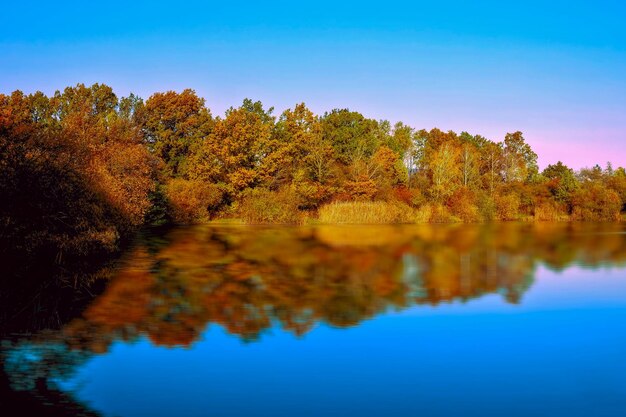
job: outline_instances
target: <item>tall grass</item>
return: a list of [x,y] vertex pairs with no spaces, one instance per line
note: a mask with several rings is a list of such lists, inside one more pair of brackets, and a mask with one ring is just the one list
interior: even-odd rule
[[407,205],[399,202],[385,202],[381,201],[369,202],[355,201],[353,202],[335,202],[321,207],[319,211],[319,220],[321,223],[336,224],[381,224],[404,223],[414,223],[416,219],[414,210]]
[[298,210],[298,205],[297,198],[292,190],[286,189],[277,192],[259,188],[246,191],[239,208],[239,214],[246,224],[298,224],[303,222],[305,215]]
[[433,216],[433,209],[431,205],[429,204],[424,204],[416,210],[415,221],[417,223],[430,223]]
[[565,212],[565,208],[557,206],[559,204],[547,202],[542,204],[535,208],[534,215],[534,221],[547,221],[551,222],[562,221],[566,221],[570,220],[569,215]]

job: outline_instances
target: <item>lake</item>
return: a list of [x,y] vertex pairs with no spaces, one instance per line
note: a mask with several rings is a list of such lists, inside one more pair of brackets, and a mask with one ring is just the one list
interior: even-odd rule
[[424,416],[626,416],[626,224],[543,224],[500,223],[488,225],[329,226],[285,227],[206,225],[143,233],[119,260],[81,283],[62,281],[65,286],[80,287],[81,297],[49,296],[55,302],[39,304],[32,314],[38,319],[3,332],[0,355],[2,361],[1,404],[29,411],[53,410],[56,415],[149,416],[361,416],[417,415]]

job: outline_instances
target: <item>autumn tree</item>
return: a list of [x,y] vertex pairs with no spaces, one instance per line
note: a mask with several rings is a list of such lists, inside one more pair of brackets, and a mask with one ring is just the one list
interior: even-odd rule
[[489,195],[493,196],[498,185],[502,181],[501,170],[503,157],[501,145],[490,141],[486,141],[480,145],[481,170],[481,174],[485,187],[488,191]]
[[275,145],[272,135],[274,119],[271,115],[272,109],[264,111],[260,102],[256,102],[246,99],[239,108],[230,108],[226,113],[226,118],[216,120],[212,133],[201,143],[193,157],[193,162],[190,172],[190,178],[222,184],[227,192],[234,195],[247,188],[268,180],[276,167],[272,165],[278,162],[269,157]]
[[373,154],[378,145],[377,134],[378,125],[376,121],[365,118],[362,114],[345,109],[335,109],[329,113],[325,113],[321,119],[322,133],[324,140],[331,144],[335,151],[336,158],[345,165],[349,165]]
[[279,188],[290,184],[296,194],[299,206],[305,209],[314,208],[328,199],[332,192],[327,184],[329,180],[334,177],[334,149],[322,136],[320,120],[306,107],[304,103],[300,103],[292,109],[288,109],[281,115],[276,124],[273,132],[274,142],[274,149],[268,160],[274,168],[270,173],[270,188]]
[[73,254],[104,250],[114,250],[120,238],[142,223],[150,204],[148,196],[154,186],[154,161],[142,142],[142,137],[129,103],[132,99],[118,100],[110,87],[98,84],[88,87],[80,84],[55,93],[52,98],[39,93],[28,96],[16,91],[9,97],[3,95],[0,104],[0,160],[3,166],[3,179],[0,185],[3,201],[0,215],[5,225],[5,233],[13,236],[14,248],[21,247],[32,253],[38,253],[44,258],[53,254],[57,262]]
[[462,132],[459,138],[460,142],[460,160],[461,182],[464,187],[470,188],[474,188],[479,185],[480,171],[480,158],[478,146],[473,136],[466,132]]
[[435,201],[441,202],[447,197],[452,194],[459,185],[460,169],[459,161],[460,157],[459,149],[450,142],[444,142],[437,150],[433,152],[429,163],[432,174],[432,187],[431,192]]
[[425,164],[424,155],[427,133],[424,129],[417,131],[413,131],[410,138],[410,142],[404,156],[404,163],[407,169],[409,187],[413,186],[413,178],[421,172],[425,171]]
[[626,211],[626,171],[623,167],[619,167],[613,171],[612,175],[609,176],[606,181],[608,187],[616,192],[620,197],[622,204],[622,211]]
[[145,139],[149,149],[165,163],[165,174],[170,177],[176,177],[185,175],[188,169],[187,160],[192,149],[200,144],[211,133],[214,121],[209,110],[205,106],[205,101],[201,98],[191,89],[187,89],[179,93],[172,91],[153,94],[146,102],[142,117],[144,125]]
[[[298,170],[307,169],[306,162],[314,152],[313,147],[325,147],[321,140],[321,130],[318,118],[303,103],[299,103],[292,109],[285,110],[277,121],[273,134],[277,141],[277,145],[273,156],[277,163],[273,173],[274,181],[280,184],[291,182]],[[314,168],[315,173],[312,177],[324,177],[323,167]],[[323,158],[328,160],[328,155]]]
[[502,163],[502,174],[505,182],[516,182],[526,181],[538,173],[537,160],[537,155],[533,152],[531,148],[525,141],[521,132],[518,131],[514,133],[507,133],[503,142]]
[[572,192],[578,188],[578,184],[573,170],[565,165],[560,160],[556,164],[547,166],[542,173],[545,178],[549,180],[548,186],[552,194],[557,201],[570,204]]
[[[91,185],[92,190],[100,195],[112,207],[119,213],[120,219],[134,226],[141,224],[149,206],[147,197],[153,186],[154,163],[142,142],[142,133],[137,123],[135,110],[142,105],[133,96],[119,100],[110,87],[98,84],[88,87],[80,84],[75,87],[68,87],[62,92],[56,92],[50,102],[55,108],[54,117],[58,119],[60,129],[59,134],[75,148],[76,164],[85,164],[76,168]],[[51,123],[50,119],[41,119],[39,123]]]
[[619,195],[613,190],[606,187],[601,181],[589,181],[582,184],[572,196],[572,214],[574,219],[586,221],[614,221],[619,219],[619,215],[623,205]]

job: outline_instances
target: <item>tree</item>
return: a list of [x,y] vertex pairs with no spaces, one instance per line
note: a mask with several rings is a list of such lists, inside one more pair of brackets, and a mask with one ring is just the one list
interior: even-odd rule
[[425,162],[424,157],[427,132],[424,130],[411,133],[410,142],[404,157],[404,163],[407,169],[409,182],[410,187],[412,182],[411,180],[414,175],[421,171],[425,171]]
[[503,177],[505,182],[526,181],[533,177],[538,172],[537,159],[537,155],[533,152],[531,148],[525,141],[521,132],[518,131],[514,133],[507,133],[505,137],[502,156],[502,169]]
[[172,91],[154,94],[147,100],[143,111],[145,139],[149,149],[165,163],[165,172],[167,176],[176,177],[185,176],[187,172],[187,159],[193,148],[198,145],[211,133],[214,122],[210,112],[205,106],[205,101],[192,90],[187,89],[179,93]]
[[622,204],[622,211],[626,211],[626,171],[623,167],[619,167],[613,171],[613,174],[607,179],[607,183],[608,187],[615,191],[620,197]]
[[77,166],[76,170],[91,184],[90,188],[106,200],[107,204],[116,210],[120,219],[132,226],[139,226],[149,208],[148,194],[154,189],[154,161],[142,143],[142,133],[136,122],[134,110],[142,105],[133,96],[119,100],[108,85],[95,84],[89,87],[80,84],[75,87],[67,87],[63,93],[56,92],[52,103],[56,106],[63,137],[73,142],[76,152],[82,153],[81,162],[85,166]]
[[472,136],[466,132],[462,132],[459,138],[461,142],[460,154],[461,176],[462,183],[464,187],[473,188],[478,184],[480,169],[479,152],[473,136]]
[[481,168],[481,173],[485,186],[491,196],[493,196],[497,186],[501,182],[502,153],[502,149],[501,145],[490,141],[486,141],[480,146]]
[[594,181],[599,182],[603,181],[604,175],[602,168],[597,164],[592,168],[583,168],[578,172],[577,177],[580,182]]
[[270,114],[271,108],[267,113],[263,110],[260,102],[252,102],[247,98],[241,107],[228,109],[225,119],[218,119],[214,126],[213,132],[202,142],[193,156],[193,162],[189,175],[191,179],[195,179],[223,184],[226,191],[233,195],[257,184],[268,177],[273,168],[269,166],[266,159],[272,150],[273,145],[272,140],[273,119]]
[[577,189],[572,198],[572,204],[573,208],[572,213],[574,219],[586,221],[614,221],[619,219],[619,214],[622,208],[622,203],[620,197],[615,191],[608,188],[600,182],[596,181],[590,181],[584,183]]
[[113,251],[120,239],[141,224],[150,205],[149,196],[154,187],[154,160],[142,142],[141,132],[130,112],[120,107],[120,103],[129,103],[131,99],[118,100],[110,87],[98,84],[89,87],[80,84],[48,97],[39,92],[29,96],[17,91],[9,97],[0,95],[0,164],[3,174],[0,180],[0,192],[3,197],[0,207],[0,218],[3,225],[3,234],[13,245],[6,250],[19,251],[40,257],[40,265],[53,258],[59,264],[68,256],[103,251]]
[[331,167],[333,163],[334,150],[332,146],[328,143],[320,136],[315,136],[310,145],[310,149],[307,155],[304,159],[312,179],[324,185],[332,174]]
[[392,134],[387,145],[391,149],[403,158],[407,153],[412,145],[414,129],[411,127],[402,123],[403,122],[397,122],[393,128]]
[[573,191],[575,191],[578,186],[574,173],[575,172],[560,161],[556,164],[547,166],[542,173],[543,176],[549,180],[551,180],[549,186],[552,194],[557,201],[565,203],[571,203],[571,195]]
[[[275,169],[273,173],[274,181],[280,184],[291,182],[298,170],[306,169],[307,160],[315,159],[314,155],[318,150],[313,148],[326,146],[321,139],[321,129],[318,118],[308,109],[304,103],[296,104],[295,109],[288,109],[281,115],[275,127],[273,135],[277,142],[272,157],[275,161]],[[317,159],[317,167],[311,177],[323,177],[324,161]],[[331,155],[324,155],[323,159],[328,159]]]
[[335,109],[329,113],[325,113],[321,120],[323,140],[331,144],[335,151],[336,159],[342,163],[348,165],[362,158],[371,156],[375,151],[378,144],[377,135],[378,123],[374,120],[368,119],[358,112],[353,112],[347,109]]
[[438,150],[434,152],[430,161],[430,165],[432,172],[432,187],[431,192],[435,201],[440,202],[454,193],[459,184],[458,180],[460,175],[459,168],[459,149],[451,143],[443,143]]

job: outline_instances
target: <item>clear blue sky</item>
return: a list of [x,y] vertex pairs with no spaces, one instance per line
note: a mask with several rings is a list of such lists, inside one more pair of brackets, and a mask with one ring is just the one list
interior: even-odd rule
[[214,114],[222,114],[227,107],[239,104],[244,97],[258,99],[280,111],[304,100],[317,114],[336,107],[356,109],[369,117],[403,121],[415,127],[467,130],[499,141],[507,131],[521,130],[540,156],[540,166],[560,159],[576,168],[610,160],[616,165],[626,165],[626,5],[617,1],[559,1],[547,2],[530,0],[512,5],[502,1],[476,2],[459,1],[419,2],[219,2],[93,2],[8,2],[0,9],[0,92],[41,90],[47,93],[80,82],[109,84],[122,96],[132,91],[146,98],[153,92],[191,87],[204,97]]

